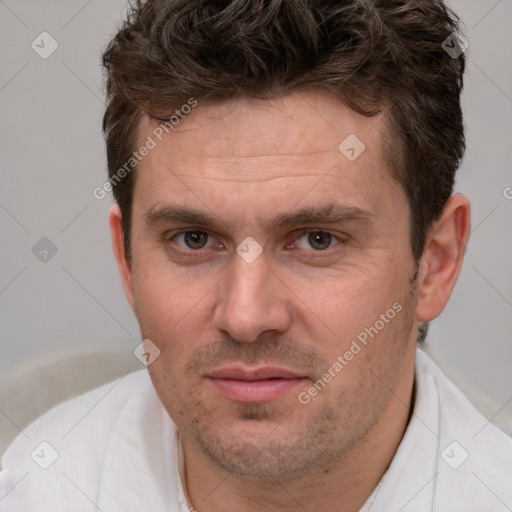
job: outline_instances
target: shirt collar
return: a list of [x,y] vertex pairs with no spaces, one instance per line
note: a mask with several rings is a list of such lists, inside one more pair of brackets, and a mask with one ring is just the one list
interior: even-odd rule
[[180,509],[180,512],[196,512],[196,510],[192,507],[190,498],[189,497],[186,485],[185,472],[185,463],[183,451],[183,445],[181,441],[181,435],[179,429],[176,427],[176,444],[177,446],[176,451],[177,455],[176,459],[176,474],[178,494],[178,501]]
[[438,391],[434,381],[429,378],[424,354],[418,349],[416,353],[414,406],[410,420],[401,441],[389,466],[379,484],[363,507],[360,512],[367,512],[383,510],[399,510],[403,512],[416,512],[420,510],[432,510],[438,466],[439,438],[439,424],[440,420]]

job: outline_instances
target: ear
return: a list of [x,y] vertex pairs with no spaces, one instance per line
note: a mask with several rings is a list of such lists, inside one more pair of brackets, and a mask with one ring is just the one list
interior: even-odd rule
[[124,242],[124,232],[122,224],[122,216],[119,206],[116,202],[110,209],[109,214],[109,222],[112,240],[112,246],[115,258],[117,262],[121,277],[122,282],[126,297],[133,311],[135,311],[135,304],[132,279],[132,272],[125,253]]
[[420,322],[428,322],[439,316],[445,307],[449,299],[459,275],[470,234],[470,205],[468,199],[461,194],[455,194],[448,199],[440,219],[434,223],[427,239],[426,246],[420,261],[418,302],[416,310],[416,320]]

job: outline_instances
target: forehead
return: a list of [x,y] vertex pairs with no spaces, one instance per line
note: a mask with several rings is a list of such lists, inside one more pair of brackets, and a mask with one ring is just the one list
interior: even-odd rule
[[[219,102],[201,102],[187,115],[183,117],[181,122],[172,127],[172,134],[184,151],[216,157],[222,157],[229,153],[235,157],[248,157],[256,155],[304,155],[316,149],[322,152],[329,150],[338,153],[338,146],[350,132],[366,142],[368,149],[379,150],[381,145],[381,132],[387,123],[382,123],[383,114],[370,118],[360,115],[348,107],[333,94],[320,89],[298,92],[270,100],[261,100],[245,97]],[[141,142],[161,122],[145,116],[140,123],[138,129],[138,138]],[[201,145],[197,146],[194,142],[201,137]],[[167,134],[163,133],[163,139],[167,138]]]
[[162,133],[158,141],[154,134],[160,122],[144,117],[138,127],[139,145],[151,136],[157,144],[139,164],[136,191],[148,208],[159,202],[165,201],[171,192],[165,185],[173,183],[174,196],[185,194],[190,195],[192,182],[196,200],[201,198],[201,189],[218,194],[229,191],[233,200],[233,186],[238,185],[237,190],[251,190],[253,194],[266,193],[261,199],[276,200],[282,196],[296,195],[297,202],[309,187],[324,195],[327,188],[331,195],[338,193],[363,204],[353,204],[369,210],[370,202],[383,203],[387,198],[383,189],[391,187],[390,194],[402,195],[398,185],[392,178],[386,155],[383,132],[387,127],[381,115],[371,118],[360,115],[346,106],[331,93],[316,90],[297,93],[271,100],[240,99],[208,104],[199,102],[169,133]]

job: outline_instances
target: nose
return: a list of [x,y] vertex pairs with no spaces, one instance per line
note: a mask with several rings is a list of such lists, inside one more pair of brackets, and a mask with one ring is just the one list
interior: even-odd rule
[[291,320],[289,305],[286,298],[286,286],[275,276],[266,263],[265,251],[255,261],[248,263],[236,253],[230,270],[219,284],[218,293],[219,298],[214,311],[213,321],[216,328],[220,331],[224,331],[239,342],[254,342],[263,332],[272,331],[283,333],[288,330]]

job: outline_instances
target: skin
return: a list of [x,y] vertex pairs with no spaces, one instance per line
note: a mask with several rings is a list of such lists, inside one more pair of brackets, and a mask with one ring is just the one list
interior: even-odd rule
[[[130,267],[124,253],[121,214],[116,204],[109,212],[113,246],[128,301],[137,316],[143,339],[150,339],[162,353],[148,368],[158,396],[181,432],[185,455],[186,483],[192,504],[199,512],[227,510],[359,510],[389,465],[407,426],[412,405],[417,321],[429,322],[443,312],[459,274],[470,229],[469,201],[462,195],[452,195],[431,231],[419,266],[412,258],[409,231],[410,210],[403,192],[392,178],[384,147],[386,119],[360,116],[327,92],[313,90],[266,101],[242,99],[197,107],[141,161],[135,185],[131,236],[133,256]],[[290,370],[306,378],[291,390],[266,403],[238,403],[222,395],[206,376],[215,369],[235,365],[251,368],[273,365]],[[308,390],[350,347],[358,334],[374,324],[396,302],[403,307],[308,404],[299,403],[298,394]],[[319,222],[276,228],[266,225],[281,214],[333,205],[355,207],[369,212],[368,219]],[[212,216],[216,227],[165,220],[154,213],[166,205],[186,206]],[[349,161],[337,147],[350,134],[356,134],[367,148],[355,161]],[[235,250],[250,235],[264,250],[256,260],[249,264]],[[157,125],[144,118],[138,128],[141,144]],[[186,230],[204,232],[200,245],[187,245]],[[311,243],[306,230],[324,233]]]

